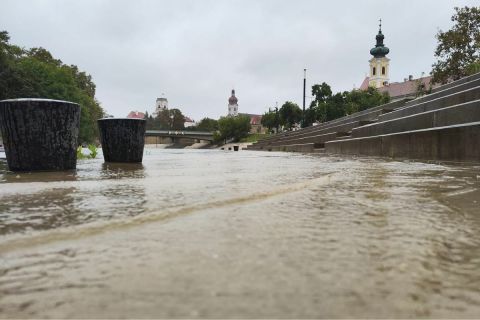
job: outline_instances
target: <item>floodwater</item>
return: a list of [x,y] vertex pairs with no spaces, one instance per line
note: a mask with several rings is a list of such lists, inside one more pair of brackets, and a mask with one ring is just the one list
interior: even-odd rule
[[460,166],[295,154],[240,151],[146,149],[143,165],[105,165],[102,159],[79,161],[76,172],[21,174],[7,172],[5,160],[0,160],[0,317],[7,318],[106,318],[180,317],[239,318],[398,317],[480,317],[480,167]]

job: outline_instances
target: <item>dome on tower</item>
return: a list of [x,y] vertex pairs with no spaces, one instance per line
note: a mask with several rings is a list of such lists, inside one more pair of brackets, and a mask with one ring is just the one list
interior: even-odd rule
[[232,94],[230,98],[228,100],[230,105],[233,105],[238,103],[238,99],[235,96],[235,90],[232,90]]
[[383,44],[384,36],[381,30],[381,19],[380,21],[379,30],[377,35],[376,36],[376,43],[375,47],[370,50],[370,54],[377,58],[385,57],[389,52],[389,48],[387,47]]

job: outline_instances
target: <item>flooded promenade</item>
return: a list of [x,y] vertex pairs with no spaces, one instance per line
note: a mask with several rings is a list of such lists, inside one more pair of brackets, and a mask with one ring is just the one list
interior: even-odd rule
[[105,165],[100,154],[96,160],[79,160],[76,172],[19,174],[6,172],[6,160],[0,158],[0,318],[50,317],[74,318],[135,317],[231,318],[404,317],[479,317],[480,310],[480,166],[448,165],[270,152],[240,151],[146,149],[142,165]]

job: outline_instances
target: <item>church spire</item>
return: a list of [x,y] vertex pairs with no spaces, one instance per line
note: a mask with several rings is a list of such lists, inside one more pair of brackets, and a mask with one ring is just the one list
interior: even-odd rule
[[389,48],[385,46],[383,42],[384,38],[384,36],[381,29],[382,23],[381,25],[382,21],[380,18],[379,23],[379,30],[377,35],[376,36],[376,43],[375,47],[370,50],[370,54],[377,58],[385,57],[389,52]]
[[382,21],[380,18],[379,23],[379,28],[378,32],[376,36],[376,43],[375,47],[370,50],[370,54],[374,56],[369,60],[370,66],[369,86],[379,88],[388,84],[389,80],[389,60],[386,56],[389,52],[389,48],[384,45],[384,36],[382,32]]
[[235,95],[235,91],[233,88],[231,92],[231,96],[228,100],[228,115],[231,116],[237,116],[238,114],[238,100]]

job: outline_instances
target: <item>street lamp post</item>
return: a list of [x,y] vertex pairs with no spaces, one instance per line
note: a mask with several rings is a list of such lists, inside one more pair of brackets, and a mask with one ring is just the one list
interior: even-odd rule
[[308,69],[304,69],[304,73],[303,90],[303,107],[302,120],[302,124],[301,126],[302,128],[305,127],[305,108],[306,90],[306,70]]
[[278,112],[278,108],[276,105],[275,110],[275,118],[276,130],[276,134],[278,134],[279,130],[279,123]]

